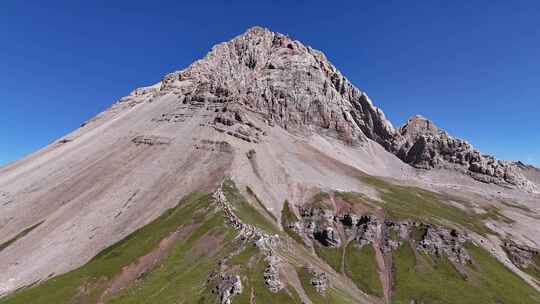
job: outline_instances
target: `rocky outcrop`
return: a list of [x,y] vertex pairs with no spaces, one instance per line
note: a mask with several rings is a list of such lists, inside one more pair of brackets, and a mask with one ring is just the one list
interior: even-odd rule
[[359,220],[356,225],[355,239],[362,248],[365,245],[374,243],[378,239],[382,239],[383,228],[381,222],[376,218],[372,216],[366,215],[367,216],[362,216]]
[[320,227],[320,229],[316,229],[313,234],[314,238],[318,241],[324,246],[329,247],[340,247],[341,245],[341,240],[338,233],[336,231],[333,227],[327,226],[325,227]]
[[311,284],[319,294],[324,294],[329,286],[330,281],[327,273],[318,271],[313,268],[309,268],[311,269],[308,269],[312,276],[310,282]]
[[146,145],[150,146],[159,145],[169,145],[172,141],[172,139],[167,137],[160,136],[146,135],[141,135],[132,139],[132,142],[137,145]]
[[416,116],[409,119],[407,123],[397,130],[392,145],[391,151],[404,161],[418,168],[424,169],[439,168],[447,168],[456,169],[464,172],[476,179],[483,182],[514,186],[529,191],[536,191],[536,186],[520,173],[516,164],[512,162],[498,160],[492,156],[483,154],[466,141],[452,137],[445,131],[440,129],[431,121],[421,116]]
[[[340,247],[343,242],[338,231],[342,231],[345,238],[356,242],[359,248],[367,245],[376,244],[384,253],[388,253],[399,248],[405,240],[414,240],[416,244],[417,250],[436,256],[445,256],[456,265],[464,265],[472,260],[464,246],[469,239],[465,233],[455,230],[411,220],[383,220],[372,214],[358,215],[352,212],[346,212],[336,213],[331,209],[323,207],[300,207],[300,220],[294,223],[288,223],[289,227],[306,240],[315,241],[320,245],[327,247]],[[416,240],[412,236],[413,230],[422,232],[420,238]]]
[[433,225],[424,225],[425,233],[422,239],[417,245],[417,249],[426,253],[438,256],[446,255],[449,260],[459,265],[463,265],[471,261],[471,258],[464,246],[465,242],[469,240],[466,235],[455,230],[450,230],[445,228],[432,226]]
[[8,192],[0,191],[0,206],[5,206],[9,204],[13,201],[9,193]]
[[228,222],[238,231],[241,238],[245,240],[252,240],[259,250],[264,254],[267,265],[263,274],[265,285],[270,291],[275,293],[280,291],[284,287],[284,283],[281,281],[279,267],[281,260],[275,253],[276,248],[279,246],[280,241],[278,235],[271,236],[257,227],[243,223],[241,219],[235,214],[233,209],[222,190],[222,185],[214,192],[213,196],[214,200],[223,211]]
[[218,282],[216,288],[215,287],[220,303],[221,304],[229,304],[233,303],[232,298],[236,295],[241,294],[243,289],[241,280],[239,276],[237,275],[220,274],[218,278]]
[[199,143],[195,145],[195,149],[199,149],[209,151],[214,151],[224,153],[233,153],[233,148],[228,142],[224,141],[217,141],[206,139],[201,139]]
[[271,254],[265,258],[267,265],[263,274],[265,285],[270,291],[276,293],[283,289],[284,285],[280,278],[279,268],[280,258],[275,255]]
[[332,210],[318,207],[301,207],[299,210],[301,220],[295,223],[290,223],[288,227],[309,241],[317,241],[322,245],[328,247],[337,247],[341,246],[341,240],[339,235],[334,227],[334,223],[337,219]]
[[526,268],[530,266],[530,265],[534,263],[534,258],[540,254],[539,250],[525,245],[521,245],[514,242],[510,240],[506,240],[503,244],[503,248],[507,253],[511,261],[517,266],[522,268]]

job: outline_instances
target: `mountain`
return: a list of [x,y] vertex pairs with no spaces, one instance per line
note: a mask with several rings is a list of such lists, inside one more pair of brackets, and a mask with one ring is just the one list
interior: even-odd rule
[[365,93],[353,86],[320,52],[286,36],[256,26],[228,42],[216,45],[206,56],[185,69],[165,76],[158,84],[137,89],[71,133],[32,155],[0,168],[0,273],[0,303],[538,303],[540,299],[540,172],[536,168],[482,154],[466,141],[454,138],[427,119],[417,115],[396,130]]

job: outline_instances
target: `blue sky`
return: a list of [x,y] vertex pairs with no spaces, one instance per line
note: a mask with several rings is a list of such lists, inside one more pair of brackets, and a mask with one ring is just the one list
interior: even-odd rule
[[377,105],[382,108],[395,125],[401,125],[408,117],[418,113],[429,118],[452,134],[466,139],[486,153],[492,153],[503,159],[520,159],[539,166],[540,160],[540,1],[377,1],[293,1],[184,1],[40,1],[2,0],[0,7],[0,164],[4,164],[34,151],[74,129],[136,87],[156,83],[166,73],[183,68],[206,53],[216,43],[228,40],[253,25],[261,25],[290,36],[325,52],[328,58],[357,86],[368,93]]

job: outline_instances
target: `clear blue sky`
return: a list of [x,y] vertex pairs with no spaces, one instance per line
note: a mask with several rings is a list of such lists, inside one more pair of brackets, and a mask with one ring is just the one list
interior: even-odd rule
[[536,1],[286,1],[116,1],[41,1],[1,0],[0,8],[0,165],[19,158],[59,138],[137,87],[155,83],[166,73],[183,68],[206,53],[212,45],[229,39],[253,25],[262,25],[291,36],[325,52],[328,58],[357,86],[368,93],[377,105],[382,108],[395,125],[400,125],[411,115],[421,113],[454,135],[468,140],[483,151],[494,154],[503,159],[520,159],[540,166],[540,2]]

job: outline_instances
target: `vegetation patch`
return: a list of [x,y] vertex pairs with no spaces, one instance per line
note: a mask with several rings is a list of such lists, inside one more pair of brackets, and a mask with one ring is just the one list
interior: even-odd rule
[[[466,247],[473,259],[473,265],[467,266],[467,278],[463,277],[446,258],[432,258],[416,253],[414,248],[405,242],[399,249],[393,252],[395,286],[393,296],[393,303],[408,304],[413,300],[417,303],[503,303],[507,304],[516,303],[538,303],[540,299],[540,294],[483,249],[468,243]],[[423,263],[424,267],[417,267]],[[430,267],[425,267],[427,263]]]
[[352,243],[347,246],[345,256],[345,272],[353,281],[358,287],[360,289],[369,294],[379,297],[383,297],[383,288],[380,279],[376,261],[374,248],[370,245],[366,245],[361,248]]
[[296,269],[301,283],[304,290],[306,294],[313,304],[340,304],[357,303],[348,296],[348,295],[332,288],[328,288],[324,294],[318,293],[311,283],[312,274],[304,267],[300,267]]
[[223,184],[223,191],[227,199],[233,208],[236,215],[245,223],[259,228],[271,234],[279,234],[279,231],[276,226],[269,221],[266,217],[257,211],[257,209],[248,202],[236,187],[232,180],[228,179]]
[[490,206],[492,207],[487,208],[485,213],[479,214],[477,214],[473,216],[476,220],[481,221],[489,220],[490,219],[503,222],[509,224],[511,224],[515,222],[515,221],[507,217],[501,213],[500,209],[494,206]]
[[[239,295],[235,296],[233,300],[233,304],[248,304],[253,303],[251,299],[253,298],[256,303],[274,303],[278,304],[285,303],[302,303],[298,294],[292,286],[288,285],[277,293],[273,293],[266,287],[263,274],[267,265],[264,255],[256,249],[257,250],[246,249],[250,254],[242,253],[245,257],[251,255],[249,259],[250,263],[238,264],[234,272],[241,276],[243,287],[243,292]],[[204,304],[208,302],[200,302]]]
[[[117,243],[104,250],[82,267],[26,289],[21,290],[5,298],[1,299],[0,303],[20,304],[33,303],[97,303],[114,278],[120,274],[123,268],[137,262],[138,258],[147,254],[159,246],[160,241],[183,227],[196,224],[198,228],[177,242],[167,257],[147,273],[141,274],[138,279],[118,295],[105,299],[106,303],[139,303],[143,302],[168,303],[177,303],[179,298],[195,300],[199,298],[211,268],[215,266],[220,256],[231,249],[229,245],[236,233],[225,222],[223,214],[214,207],[211,194],[194,193],[188,196],[177,205],[149,224],[137,230]],[[223,243],[217,243],[207,251],[215,252],[213,256],[197,253],[195,249],[208,245],[201,240],[220,233]]]
[[312,208],[318,208],[322,210],[333,210],[333,206],[330,203],[330,196],[328,193],[324,192],[319,192],[310,200],[309,205]]
[[502,201],[501,202],[502,204],[508,207],[509,207],[521,210],[525,212],[534,212],[529,208],[527,206],[512,202]]
[[336,272],[341,273],[343,252],[343,248],[326,247],[322,246],[315,242],[314,248],[317,255],[333,268]]
[[439,194],[415,187],[396,185],[378,178],[370,176],[366,176],[361,179],[366,183],[378,189],[381,197],[381,202],[389,218],[396,220],[415,219],[423,222],[446,226],[450,223],[454,223],[461,226],[481,234],[494,233],[484,225],[483,221],[493,215],[500,215],[495,212],[485,216],[476,216],[473,211],[469,212],[443,202],[448,199]]
[[298,222],[299,220],[295,214],[290,208],[289,202],[285,201],[282,211],[281,216],[281,223],[284,230],[289,236],[299,243],[303,245],[306,245],[304,241],[300,235],[296,233],[293,229],[289,228],[290,224]]
[[537,255],[534,255],[533,261],[528,267],[521,269],[533,277],[540,282],[540,254],[536,254]]
[[368,210],[373,211],[375,210],[375,208],[378,204],[363,194],[359,193],[351,192],[335,192],[335,195],[339,197],[345,201],[352,204],[358,204],[368,208]]

